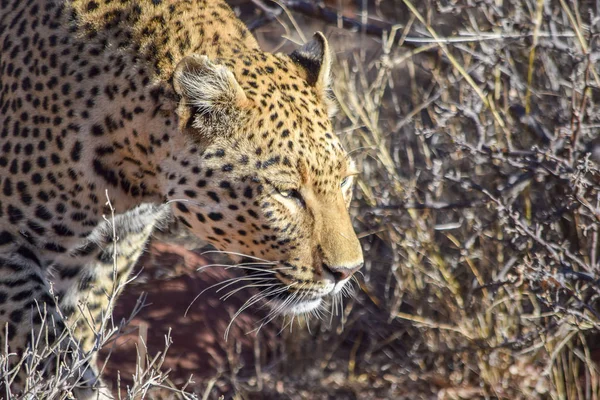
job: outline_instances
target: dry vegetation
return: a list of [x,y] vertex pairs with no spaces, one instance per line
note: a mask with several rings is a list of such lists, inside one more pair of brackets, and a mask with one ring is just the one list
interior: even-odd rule
[[[343,16],[362,22],[354,33],[304,17],[300,1],[283,1],[292,11],[277,18],[292,39],[297,38],[294,25],[309,33],[317,28],[327,31],[338,54],[334,89],[340,104],[336,128],[360,163],[362,172],[353,209],[367,259],[359,296],[344,307],[345,330],[338,325],[302,342],[296,354],[324,354],[297,362],[296,373],[285,377],[291,398],[321,398],[314,393],[327,393],[335,398],[393,399],[402,398],[541,398],[596,399],[600,394],[597,347],[599,320],[598,308],[600,193],[600,116],[596,110],[600,87],[598,64],[598,11],[594,2],[572,1],[332,1],[327,4],[343,11]],[[265,38],[274,34],[274,23],[263,28]],[[352,24],[338,17],[337,26]],[[377,38],[378,27],[388,32]]]
[[133,380],[122,371],[122,398],[134,398],[152,387],[167,398],[302,399],[596,399],[600,397],[599,351],[600,213],[600,113],[595,111],[600,91],[598,39],[599,16],[596,2],[571,0],[486,0],[476,1],[342,0],[325,2],[330,14],[295,0],[277,2],[240,0],[231,1],[267,49],[286,51],[315,30],[325,31],[337,53],[334,91],[340,104],[335,127],[359,163],[362,172],[352,209],[367,259],[354,297],[340,307],[342,316],[310,322],[310,334],[305,325],[279,333],[279,322],[247,341],[241,328],[226,342],[219,336],[215,341],[220,348],[204,355],[226,354],[218,370],[198,371],[198,378],[185,386],[185,393],[168,387],[180,387],[188,378],[174,369],[171,377],[157,372],[165,357],[150,348],[141,351],[155,364],[141,363]]

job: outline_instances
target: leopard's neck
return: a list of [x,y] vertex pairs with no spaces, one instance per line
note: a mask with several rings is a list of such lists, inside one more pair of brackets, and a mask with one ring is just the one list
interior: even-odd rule
[[81,130],[88,133],[82,159],[98,180],[96,188],[109,187],[120,200],[116,207],[126,209],[146,200],[159,201],[165,197],[165,183],[175,178],[173,173],[161,168],[161,164],[181,163],[179,152],[189,147],[182,135],[178,134],[176,110],[177,99],[173,92],[171,78],[177,63],[184,57],[191,54],[204,54],[213,59],[234,57],[240,54],[257,52],[258,44],[243,23],[233,16],[233,11],[221,0],[140,0],[133,2],[98,0],[67,0],[65,21],[75,43],[68,45],[81,53],[81,59],[92,59],[100,75],[111,75],[110,83],[101,84],[87,74],[79,84],[85,92],[98,92],[91,109],[77,103],[74,107],[88,113],[89,117],[81,123]]
[[238,53],[258,49],[258,44],[245,25],[234,16],[233,12],[225,2],[220,0],[197,0],[193,1],[177,0],[142,0],[134,2],[125,2],[98,0],[72,0],[72,6],[74,13],[75,28],[85,39],[101,43],[137,57],[150,69],[154,79],[161,81],[169,81],[178,62],[185,56],[193,53],[206,55],[212,58],[222,58]]

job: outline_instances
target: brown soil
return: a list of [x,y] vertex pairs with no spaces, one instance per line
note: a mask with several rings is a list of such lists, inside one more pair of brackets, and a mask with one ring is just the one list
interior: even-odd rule
[[[224,302],[218,298],[228,291],[216,292],[217,288],[206,291],[192,304],[195,297],[211,285],[236,276],[234,272],[221,267],[208,267],[199,272],[197,268],[208,264],[208,260],[201,256],[180,246],[155,243],[139,264],[143,268],[138,279],[131,284],[120,297],[114,313],[115,322],[129,317],[137,301],[145,294],[145,306],[126,327],[128,333],[121,336],[111,345],[103,348],[100,356],[101,365],[110,353],[103,375],[104,380],[116,388],[119,377],[121,390],[132,385],[138,356],[145,353],[150,360],[165,350],[166,337],[169,333],[172,341],[161,369],[165,371],[170,370],[169,382],[179,387],[192,377],[195,383],[188,387],[189,391],[200,389],[201,383],[217,375],[243,377],[247,369],[253,371],[257,355],[265,360],[272,350],[267,339],[277,332],[271,325],[260,330],[260,348],[255,348],[257,337],[255,333],[248,333],[257,327],[260,320],[268,314],[266,310],[255,307],[237,317],[232,325],[228,340],[224,341],[224,335],[233,315],[251,295],[248,290],[241,290]],[[169,272],[175,274],[165,279],[149,279],[164,272],[160,268],[169,268]],[[218,392],[227,392],[229,388],[221,387]]]

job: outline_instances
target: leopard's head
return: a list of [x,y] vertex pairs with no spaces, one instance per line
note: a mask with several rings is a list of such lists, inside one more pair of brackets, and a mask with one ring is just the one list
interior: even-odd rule
[[317,32],[312,41],[290,54],[270,54],[257,50],[211,59],[203,55],[189,55],[179,63],[173,76],[173,85],[180,98],[178,110],[179,127],[189,144],[178,156],[181,177],[169,182],[169,198],[173,200],[175,216],[197,235],[223,251],[246,256],[241,265],[254,278],[253,282],[272,306],[285,313],[302,313],[319,307],[326,296],[339,293],[351,277],[363,264],[361,246],[352,226],[348,211],[356,171],[353,163],[333,131],[329,116],[330,102],[327,95],[332,58],[325,37]]

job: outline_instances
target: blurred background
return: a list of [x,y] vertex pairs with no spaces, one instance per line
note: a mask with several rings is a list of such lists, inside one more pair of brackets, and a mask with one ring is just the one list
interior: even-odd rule
[[233,320],[227,341],[223,337],[234,314],[252,292],[243,289],[224,302],[216,288],[205,291],[194,303],[194,298],[211,285],[236,275],[223,267],[197,268],[223,262],[217,255],[189,250],[202,246],[182,234],[168,244],[157,239],[141,263],[139,276],[118,301],[117,318],[131,318],[127,333],[104,349],[106,379],[124,393],[145,379],[156,379],[148,398],[201,399],[377,399],[596,399],[600,398],[599,337],[600,114],[595,101],[600,99],[599,5],[597,1],[561,0],[350,0],[308,1],[233,0],[229,2],[267,51],[290,52],[317,31],[325,32],[336,55],[332,88],[340,107],[333,124],[361,171],[351,210],[367,261],[354,285],[355,293],[322,320],[297,321],[289,327],[280,319],[258,329],[268,311],[255,306]]

